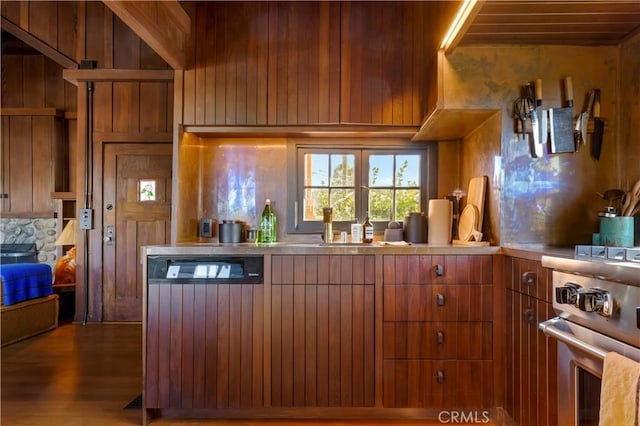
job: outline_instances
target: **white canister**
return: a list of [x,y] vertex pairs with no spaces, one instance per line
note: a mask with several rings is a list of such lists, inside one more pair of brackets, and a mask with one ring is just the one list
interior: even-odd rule
[[355,224],[351,224],[351,242],[354,243],[362,243],[362,225],[358,223],[353,223]]
[[428,243],[436,245],[450,244],[451,240],[451,236],[453,213],[453,206],[452,202],[446,199],[433,199],[429,201],[428,220]]

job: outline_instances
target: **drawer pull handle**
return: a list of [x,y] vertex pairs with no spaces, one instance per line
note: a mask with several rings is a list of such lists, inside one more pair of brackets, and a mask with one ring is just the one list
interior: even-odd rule
[[441,331],[437,331],[436,334],[436,343],[440,345],[444,343],[444,333]]
[[522,316],[524,321],[530,324],[535,322],[535,311],[532,309],[528,309],[523,312],[523,316]]
[[440,277],[444,275],[444,266],[439,264],[437,264],[434,269],[435,269],[435,273],[437,277]]
[[436,296],[436,302],[437,306],[444,306],[445,304],[445,296],[442,294],[438,293]]
[[536,272],[530,271],[522,273],[522,283],[523,285],[532,286],[536,285],[537,281],[537,276]]
[[444,372],[440,370],[439,369],[436,373],[436,382],[439,384],[443,384],[444,382]]

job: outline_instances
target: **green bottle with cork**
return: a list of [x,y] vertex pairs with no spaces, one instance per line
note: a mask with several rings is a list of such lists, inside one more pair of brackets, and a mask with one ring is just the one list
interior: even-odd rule
[[272,208],[270,199],[266,199],[264,208],[261,216],[260,225],[260,234],[259,243],[275,243],[276,241],[277,220],[273,208]]

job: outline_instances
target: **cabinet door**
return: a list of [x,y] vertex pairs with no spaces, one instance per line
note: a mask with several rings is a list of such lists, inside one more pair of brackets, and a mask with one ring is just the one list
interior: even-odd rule
[[51,196],[52,192],[65,190],[68,182],[67,144],[63,142],[63,132],[62,121],[55,114],[55,109],[42,109],[44,115],[2,115],[2,122],[2,169],[0,187],[2,198],[0,205],[0,213],[43,213],[53,211]]
[[271,332],[271,405],[275,407],[311,407],[316,406],[357,407],[374,405],[374,296],[373,275],[367,271],[373,267],[373,256],[274,256],[272,266],[271,309],[272,313]]
[[553,425],[557,424],[557,413],[556,366],[557,353],[556,342],[545,335],[538,328],[538,324],[554,315],[551,304],[539,299],[507,289],[507,358],[507,378],[506,409],[518,424],[524,426]]
[[258,408],[263,406],[263,321],[264,291],[262,285],[244,284],[222,285],[208,284],[165,284],[148,286],[145,408]]

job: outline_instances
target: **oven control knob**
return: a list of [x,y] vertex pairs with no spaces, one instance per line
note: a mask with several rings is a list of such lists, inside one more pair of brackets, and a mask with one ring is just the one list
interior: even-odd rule
[[581,287],[575,283],[567,282],[564,286],[560,287],[556,287],[556,302],[560,304],[564,304],[577,305],[578,294]]
[[612,315],[613,311],[613,301],[610,294],[603,290],[596,288],[593,288],[579,292],[578,297],[578,308],[583,311],[588,312],[595,312],[607,317]]

